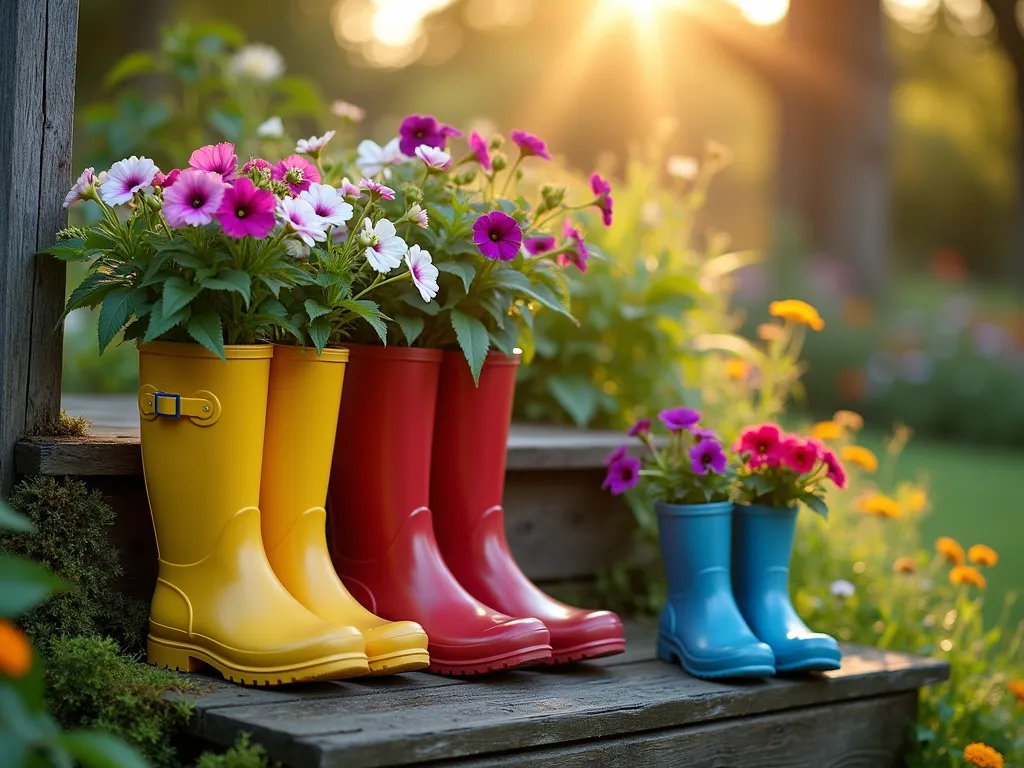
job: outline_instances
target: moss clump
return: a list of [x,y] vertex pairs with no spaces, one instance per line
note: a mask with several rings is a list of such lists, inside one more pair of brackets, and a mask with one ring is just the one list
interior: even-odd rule
[[93,423],[81,416],[71,417],[66,410],[61,410],[59,417],[36,428],[32,434],[39,435],[65,437],[83,437],[87,435]]
[[178,765],[174,741],[188,723],[192,705],[168,696],[168,692],[188,689],[187,679],[175,673],[149,666],[122,656],[113,640],[94,637],[56,637],[43,648],[45,667],[47,709],[64,728],[84,727],[95,728],[118,736],[141,751],[154,768],[171,768]]
[[20,623],[38,644],[44,645],[52,638],[68,636],[110,636],[117,640],[122,648],[136,652],[142,650],[148,610],[142,601],[126,597],[113,589],[112,582],[121,573],[117,551],[110,541],[108,531],[115,521],[115,513],[98,491],[90,490],[83,482],[38,476],[25,480],[16,487],[10,499],[10,506],[31,520],[36,529],[31,533],[0,532],[0,552],[22,555],[39,562],[70,584],[70,589],[55,596],[25,617]]
[[222,755],[211,752],[206,752],[198,759],[195,768],[271,768],[279,763],[269,761],[263,746],[250,744],[250,733],[243,732],[239,736],[234,746]]

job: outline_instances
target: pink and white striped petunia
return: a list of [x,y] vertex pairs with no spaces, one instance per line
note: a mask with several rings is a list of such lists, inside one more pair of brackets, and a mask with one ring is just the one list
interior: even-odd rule
[[224,197],[225,185],[219,174],[195,169],[188,169],[181,172],[174,184],[165,190],[163,208],[168,224],[173,228],[196,227],[206,225],[214,219]]
[[75,184],[67,194],[63,203],[63,207],[67,208],[71,205],[79,200],[86,198],[88,189],[93,186],[95,179],[94,167],[87,167],[78,178]]
[[352,205],[346,201],[333,186],[313,182],[308,189],[299,194],[299,198],[309,203],[316,214],[328,225],[337,227],[343,225],[352,218],[354,210]]
[[100,188],[100,196],[105,203],[112,206],[125,204],[132,200],[135,193],[151,185],[160,171],[151,159],[143,157],[132,156],[116,162],[106,173],[107,174]]
[[335,130],[329,130],[321,137],[313,136],[308,139],[302,139],[297,142],[295,152],[313,157],[318,157],[323,150],[335,135]]
[[307,246],[313,246],[315,242],[322,242],[326,240],[326,233],[327,225],[315,212],[311,204],[305,200],[298,198],[285,198],[277,202],[277,214],[284,224],[285,231],[296,234]]
[[405,259],[415,286],[418,290],[424,302],[429,302],[437,295],[439,288],[437,281],[439,271],[437,267],[432,264],[431,254],[417,245],[413,245],[406,254]]
[[443,150],[427,145],[421,145],[415,149],[415,155],[426,164],[431,171],[442,172],[449,170],[452,165],[452,159],[451,155]]

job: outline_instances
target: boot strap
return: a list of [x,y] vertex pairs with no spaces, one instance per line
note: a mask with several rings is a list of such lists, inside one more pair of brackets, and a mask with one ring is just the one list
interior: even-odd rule
[[138,403],[141,417],[147,420],[159,418],[177,419],[188,418],[197,425],[208,426],[216,422],[221,414],[221,405],[218,399],[212,392],[199,390],[188,397],[175,393],[161,391],[150,385],[143,385],[139,391]]

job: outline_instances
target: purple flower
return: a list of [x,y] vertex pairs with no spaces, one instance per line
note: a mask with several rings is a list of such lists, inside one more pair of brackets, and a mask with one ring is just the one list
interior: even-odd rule
[[569,253],[563,254],[558,257],[558,262],[563,265],[574,264],[579,268],[581,272],[586,273],[587,269],[587,261],[589,258],[589,253],[581,233],[575,228],[570,220],[566,219],[563,224],[563,235],[570,240],[574,247],[573,251]]
[[619,459],[609,466],[602,488],[609,490],[614,495],[619,495],[636,486],[639,481],[639,473],[641,469],[641,463],[639,459],[626,456]]
[[478,162],[489,173],[492,169],[492,161],[489,153],[487,144],[478,132],[474,131],[469,135],[468,143]]
[[620,446],[612,452],[605,458],[604,463],[606,467],[627,457],[627,446],[623,445]]
[[451,126],[440,124],[433,116],[425,115],[410,115],[403,120],[399,128],[400,139],[399,148],[403,154],[411,157],[415,156],[416,147],[424,145],[439,149],[444,149],[447,143],[447,137],[461,137],[461,132]]
[[249,235],[257,239],[263,239],[275,227],[275,211],[277,199],[270,191],[258,189],[248,178],[243,177],[235,180],[231,186],[226,187],[220,206],[215,216],[228,236],[239,238]]
[[271,174],[273,179],[284,181],[289,187],[294,197],[309,188],[312,183],[321,181],[320,173],[314,165],[306,158],[297,154],[293,154],[274,165]]
[[551,157],[548,151],[545,142],[539,138],[522,130],[512,130],[509,135],[512,140],[519,148],[522,157],[537,156],[550,161]]
[[703,475],[709,472],[721,473],[725,470],[727,463],[727,457],[720,443],[712,439],[703,439],[690,449],[689,453],[692,471],[697,474]]
[[627,435],[631,437],[636,437],[648,434],[651,429],[652,423],[651,419],[639,419],[627,432]]
[[670,430],[675,432],[688,429],[694,426],[700,421],[701,415],[697,410],[682,407],[680,408],[662,410],[658,415],[659,420]]
[[182,228],[188,226],[202,226],[211,222],[218,210],[224,196],[225,186],[220,175],[202,170],[189,169],[180,173],[175,184],[166,190],[164,196],[163,211],[171,228]]
[[605,226],[611,226],[612,222],[613,208],[613,201],[611,195],[611,186],[609,182],[605,180],[597,173],[593,173],[590,178],[591,189],[597,198],[596,205],[601,210],[603,222]]
[[238,162],[234,145],[226,142],[214,145],[207,145],[194,150],[189,159],[189,164],[192,168],[219,174],[226,181],[233,180]]
[[554,237],[548,236],[540,236],[542,237],[529,238],[524,241],[524,245],[528,253],[535,256],[541,253],[554,249],[556,242]]
[[389,187],[365,177],[360,179],[360,185],[370,193],[371,197],[376,198],[382,198],[391,201],[395,199],[395,191]]
[[523,241],[520,225],[510,216],[500,211],[495,210],[481,216],[476,220],[473,226],[473,240],[481,254],[488,258],[504,261],[511,261],[518,253]]
[[711,430],[702,428],[696,428],[691,430],[692,434],[698,441],[706,439],[711,440],[719,441],[717,434]]

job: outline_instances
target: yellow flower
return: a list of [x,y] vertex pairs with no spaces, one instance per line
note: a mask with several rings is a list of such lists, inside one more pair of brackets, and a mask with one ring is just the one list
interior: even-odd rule
[[18,678],[27,673],[31,666],[32,658],[32,653],[30,645],[24,633],[6,621],[0,620],[0,673],[11,678]]
[[811,431],[811,436],[816,439],[826,441],[837,440],[843,437],[843,427],[834,421],[824,421],[814,425]]
[[967,745],[964,751],[964,759],[969,763],[979,768],[1004,768],[1004,763],[1002,755],[999,752],[983,743],[978,742]]
[[733,358],[726,361],[725,368],[728,377],[734,380],[742,380],[748,377],[750,366],[748,362],[739,358]]
[[947,537],[941,537],[936,540],[935,546],[937,553],[941,555],[949,562],[955,565],[962,565],[965,560],[965,555],[963,547],[954,539]]
[[791,322],[808,326],[815,331],[821,331],[824,327],[824,322],[815,308],[803,301],[793,299],[771,302],[769,309],[771,315]]
[[1016,681],[1011,681],[1007,683],[1007,688],[1012,694],[1016,696],[1021,704],[1024,705],[1024,680],[1018,680]]
[[896,518],[900,516],[902,511],[898,503],[891,498],[882,494],[876,493],[861,498],[858,502],[859,507],[864,513],[889,518]]
[[917,565],[915,559],[909,556],[904,556],[897,558],[893,565],[894,572],[899,573],[915,573],[917,570]]
[[978,565],[988,567],[995,566],[998,562],[998,553],[993,549],[985,545],[978,544],[970,547],[967,554],[970,561]]
[[869,473],[874,473],[878,468],[878,461],[874,453],[868,449],[861,446],[852,445],[843,447],[840,452],[841,458],[845,461],[858,466]]
[[843,427],[852,431],[858,431],[862,429],[864,425],[863,417],[855,412],[847,410],[840,410],[835,413],[832,420]]
[[950,582],[955,585],[970,584],[983,590],[986,586],[986,581],[983,575],[975,567],[963,565],[958,565],[951,569],[949,576]]
[[902,489],[903,493],[901,494],[904,500],[904,506],[911,512],[919,512],[927,508],[928,504],[928,499],[927,494],[923,489],[918,486],[910,484],[905,484]]

